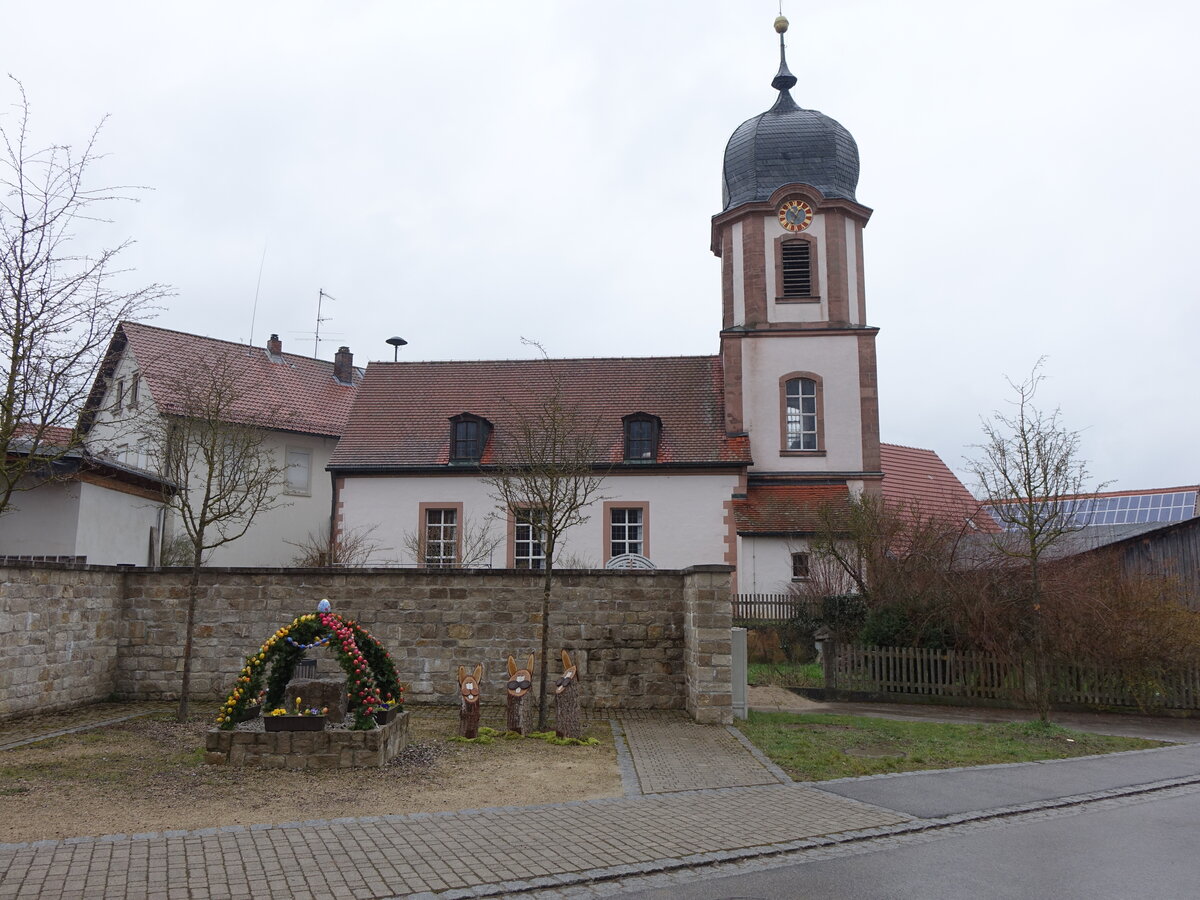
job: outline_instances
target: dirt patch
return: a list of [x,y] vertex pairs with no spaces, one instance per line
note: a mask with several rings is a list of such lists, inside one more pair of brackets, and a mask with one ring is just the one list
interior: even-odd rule
[[182,726],[164,716],[136,719],[116,725],[41,742],[0,753],[0,843],[233,825],[271,824],[308,819],[412,813],[511,805],[520,806],[620,796],[622,792],[612,735],[606,719],[591,723],[586,735],[600,740],[599,746],[555,746],[536,739],[500,739],[485,745],[450,742],[457,729],[456,711],[413,709],[409,747],[386,768],[313,773],[204,765],[204,737],[212,720],[209,712]]

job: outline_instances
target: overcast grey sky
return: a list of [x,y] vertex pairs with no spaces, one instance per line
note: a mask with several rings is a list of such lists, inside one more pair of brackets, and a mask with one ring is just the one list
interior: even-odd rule
[[[166,281],[178,292],[153,324],[261,345],[277,331],[287,350],[311,354],[319,288],[331,294],[320,357],[347,343],[359,364],[393,355],[384,338],[402,335],[406,359],[527,357],[521,336],[537,339],[554,357],[714,354],[720,322],[720,263],[709,251],[710,217],[719,211],[723,145],[738,124],[771,105],[777,54],[773,0],[653,0],[461,2],[2,2],[0,68],[23,80],[33,108],[35,142],[80,142],[106,113],[96,182],[148,185],[139,203],[112,208],[113,226],[86,237],[135,238],[127,260],[141,281]],[[1004,377],[1023,378],[1040,355],[1048,356],[1043,400],[1084,434],[1083,449],[1097,478],[1126,489],[1198,482],[1196,225],[1200,8],[1193,3],[1027,0],[993,3],[850,0],[835,4],[784,0],[796,101],[838,119],[858,140],[862,163],[858,200],[876,210],[865,235],[868,317],[878,327],[882,433],[885,441],[933,448],[956,470],[979,433],[978,420],[1009,396]],[[0,106],[9,109],[17,91],[0,84]]]

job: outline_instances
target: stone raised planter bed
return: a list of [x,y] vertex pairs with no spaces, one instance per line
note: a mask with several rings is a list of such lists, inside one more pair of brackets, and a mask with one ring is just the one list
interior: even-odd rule
[[407,745],[409,713],[404,710],[390,723],[368,731],[333,729],[311,732],[276,732],[211,729],[206,736],[205,763],[239,765],[294,769],[333,769],[383,766]]
[[298,732],[321,731],[325,730],[327,722],[327,717],[323,715],[315,716],[286,715],[282,716],[269,716],[263,717],[263,724],[266,732]]

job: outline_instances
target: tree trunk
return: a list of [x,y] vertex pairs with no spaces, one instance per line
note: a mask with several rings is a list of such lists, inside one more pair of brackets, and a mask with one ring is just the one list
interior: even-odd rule
[[555,694],[555,732],[557,737],[562,738],[582,739],[583,731],[577,680],[573,679],[562,691]]
[[195,614],[198,597],[198,585],[202,556],[202,547],[195,550],[189,585],[184,647],[183,652],[184,662],[180,700],[176,717],[179,723],[185,722],[189,714],[189,701],[191,670]]
[[548,641],[551,587],[553,574],[553,547],[547,547],[546,563],[543,584],[542,613],[540,651],[538,723],[537,730],[543,732],[547,730]]

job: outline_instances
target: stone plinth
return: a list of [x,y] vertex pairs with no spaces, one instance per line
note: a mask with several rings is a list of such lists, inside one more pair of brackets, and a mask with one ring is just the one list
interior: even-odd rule
[[267,768],[322,769],[382,767],[407,745],[409,714],[406,710],[388,724],[368,731],[338,729],[315,732],[267,732],[211,729],[207,734],[205,762],[210,764],[256,766]]

